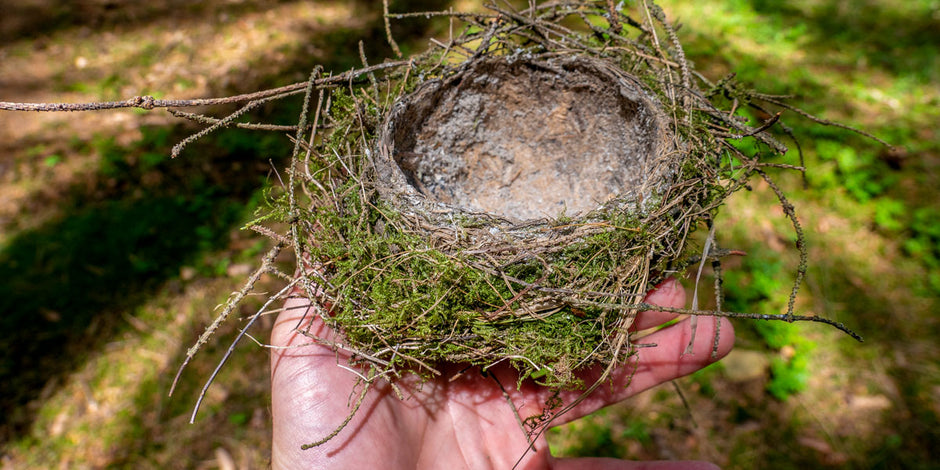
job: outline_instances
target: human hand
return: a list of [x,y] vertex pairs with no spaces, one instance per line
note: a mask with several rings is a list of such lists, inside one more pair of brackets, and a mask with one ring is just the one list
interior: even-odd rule
[[[357,413],[339,435],[317,447],[302,451],[301,446],[331,434],[347,417],[358,396],[357,375],[336,365],[345,363],[348,355],[320,345],[305,345],[311,340],[294,329],[305,314],[301,331],[309,325],[309,334],[335,341],[342,339],[309,310],[307,299],[291,298],[276,321],[272,334],[272,409],[274,429],[272,459],[274,469],[328,468],[437,469],[511,469],[525,452],[518,469],[711,469],[716,467],[704,462],[633,462],[602,458],[559,459],[551,456],[544,435],[537,437],[530,452],[527,438],[505,396],[505,390],[522,419],[541,414],[552,390],[527,381],[517,390],[517,374],[510,366],[489,368],[490,378],[472,369],[451,381],[459,368],[423,385],[409,376],[395,382],[406,397],[401,401],[387,383],[379,381],[370,389]],[[609,381],[551,424],[559,426],[655,386],[691,373],[715,361],[711,355],[716,325],[721,325],[717,356],[724,357],[734,345],[733,329],[728,320],[703,317],[699,320],[692,354],[682,354],[692,335],[688,318],[641,339],[658,346],[640,348],[627,364],[611,372]],[[646,303],[681,309],[685,304],[685,291],[676,280],[668,280],[647,295]],[[660,325],[676,316],[665,312],[641,312],[632,326],[637,331]],[[565,406],[581,396],[579,391],[564,391],[560,396]],[[585,383],[591,384],[603,371],[596,367],[583,375]]]

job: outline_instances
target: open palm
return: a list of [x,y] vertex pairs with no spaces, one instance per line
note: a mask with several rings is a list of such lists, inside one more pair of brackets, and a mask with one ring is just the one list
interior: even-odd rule
[[[699,462],[632,462],[599,458],[557,459],[551,456],[545,437],[536,438],[531,449],[518,420],[541,414],[552,391],[528,381],[516,388],[518,375],[509,367],[492,367],[485,376],[476,368],[460,373],[462,366],[446,372],[438,379],[423,384],[406,377],[396,383],[405,396],[402,401],[385,381],[371,388],[354,417],[336,437],[317,447],[302,451],[301,446],[327,436],[346,419],[358,397],[357,375],[336,365],[346,363],[344,354],[319,345],[297,346],[310,343],[310,339],[294,330],[306,313],[302,328],[321,338],[338,339],[314,314],[306,312],[307,299],[290,299],[272,331],[272,409],[274,428],[272,459],[274,468],[388,469],[511,469],[524,454],[518,469],[715,468],[710,464]],[[711,354],[716,326],[720,323],[719,358],[731,350],[734,339],[732,327],[725,319],[700,318],[692,354],[682,354],[692,335],[688,319],[660,330],[641,340],[658,346],[641,348],[629,363],[611,373],[611,385],[602,386],[553,424],[563,424],[655,386],[695,371],[714,361]],[[678,282],[669,280],[648,295],[646,302],[667,307],[683,307],[686,293]],[[669,321],[674,315],[658,312],[642,312],[633,327],[641,330]],[[580,391],[562,392],[564,405],[580,397]],[[602,372],[598,369],[584,373],[585,383],[589,384]]]

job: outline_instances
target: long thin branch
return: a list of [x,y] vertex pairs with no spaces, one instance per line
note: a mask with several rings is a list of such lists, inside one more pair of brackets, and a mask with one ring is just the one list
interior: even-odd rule
[[198,351],[208,340],[211,336],[227,318],[234,309],[253,287],[260,278],[270,267],[281,250],[285,245],[281,243],[278,243],[263,257],[261,266],[251,275],[240,291],[236,292],[229,300],[223,310],[207,328],[197,341],[187,352],[186,357],[180,366],[174,379],[169,391],[169,395],[172,396],[183,371]]
[[804,315],[772,314],[765,314],[741,312],[731,312],[711,310],[694,310],[682,308],[672,308],[645,303],[631,305],[611,305],[611,307],[630,308],[635,308],[639,310],[643,310],[660,311],[669,313],[690,314],[706,316],[749,319],[753,320],[784,321],[789,323],[798,322],[812,322],[823,323],[834,327],[844,332],[859,342],[863,342],[863,338],[857,333],[846,326],[842,323],[824,317]]
[[[286,96],[301,93],[308,87],[309,81],[304,81],[281,87],[248,94],[244,94],[220,98],[208,98],[184,100],[165,100],[157,99],[152,96],[137,96],[121,101],[77,103],[34,103],[0,102],[0,110],[16,111],[59,112],[95,111],[112,109],[135,108],[148,110],[160,108],[193,107],[235,103],[258,100],[282,94]],[[359,76],[378,71],[407,65],[409,61],[402,60],[383,63],[349,71],[333,76],[321,78],[314,82],[314,86],[334,85],[344,83]]]
[[299,278],[291,282],[276,294],[270,297],[263,305],[250,319],[247,323],[240,331],[227,350],[223,357],[219,362],[204,385],[194,406],[189,423],[193,424],[203,401],[210,387],[226,362],[232,354],[238,344],[257,320],[267,309],[270,304],[284,295],[291,290],[299,279]]

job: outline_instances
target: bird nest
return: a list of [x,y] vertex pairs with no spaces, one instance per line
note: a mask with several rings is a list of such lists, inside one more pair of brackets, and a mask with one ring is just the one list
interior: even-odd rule
[[[786,147],[769,135],[779,116],[753,124],[738,113],[761,100],[787,107],[779,98],[742,89],[729,78],[713,84],[696,73],[684,57],[674,31],[655,4],[643,9],[636,19],[604,2],[549,2],[520,12],[493,8],[493,14],[429,13],[387,15],[391,18],[434,14],[464,25],[463,33],[410,60],[367,66],[341,85],[311,76],[305,115],[315,115],[312,132],[299,132],[288,192],[275,209],[292,225],[294,249],[308,260],[296,279],[319,308],[320,317],[347,338],[342,347],[386,377],[407,370],[429,377],[438,374],[438,364],[458,362],[484,368],[507,361],[520,372],[520,378],[559,388],[582,387],[578,372],[595,365],[616,366],[634,351],[629,329],[648,291],[671,274],[721,256],[713,240],[715,215],[725,200],[756,174],[770,181],[763,169],[768,166],[801,167],[767,162],[767,157],[786,153]],[[710,230],[704,246],[689,243],[691,233],[702,226]],[[776,192],[802,243],[802,232],[782,192]],[[321,93],[314,111],[309,110],[316,87]],[[694,308],[683,313],[728,315],[719,311],[703,312]]]
[[[325,343],[350,353],[350,362],[372,370],[361,377],[438,376],[443,363],[461,363],[482,368],[509,362],[520,376],[557,389],[585,387],[579,372],[599,366],[608,372],[634,354],[637,341],[630,328],[638,312],[653,309],[689,314],[828,323],[858,338],[842,325],[820,317],[795,315],[794,300],[807,266],[804,236],[792,205],[767,174],[768,168],[804,171],[803,165],[778,162],[787,149],[770,131],[789,132],[778,120],[786,109],[827,125],[776,97],[745,88],[730,76],[713,83],[698,73],[685,58],[676,34],[657,5],[645,1],[635,12],[621,11],[608,1],[550,2],[517,11],[492,6],[486,13],[430,12],[386,14],[386,20],[407,17],[438,17],[450,20],[451,37],[421,55],[370,66],[362,53],[362,68],[327,76],[317,67],[306,82],[237,98],[251,102],[222,120],[179,114],[213,124],[174,148],[174,152],[212,130],[234,124],[239,115],[263,103],[301,93],[306,94],[298,125],[293,126],[295,146],[283,194],[271,197],[269,208],[250,226],[278,241],[255,272],[188,353],[182,369],[266,271],[287,278],[290,283],[264,306],[296,290],[312,300],[313,311],[345,340]],[[754,178],[766,180],[793,226],[800,262],[786,312],[775,316],[721,311],[720,258],[729,253],[715,245],[716,215],[725,200]],[[694,267],[698,277],[707,261],[715,267],[715,310],[699,310],[695,295],[691,309],[665,309],[643,303],[645,294],[666,278]],[[272,262],[283,247],[290,247],[298,257],[298,271],[293,277],[277,271]],[[164,102],[127,102],[127,106],[157,106]],[[286,236],[265,226],[289,226]]]
[[438,362],[464,362],[485,367],[508,360],[526,376],[535,376],[554,386],[574,385],[578,369],[617,357],[636,311],[632,307],[681,255],[682,243],[692,224],[682,222],[681,212],[704,195],[686,195],[675,205],[667,205],[688,155],[657,98],[633,75],[607,61],[577,53],[517,51],[505,56],[495,51],[467,61],[440,77],[421,82],[412,93],[398,97],[362,154],[366,157],[347,163],[355,176],[346,181],[357,192],[341,210],[349,216],[338,224],[337,211],[322,211],[310,224],[317,241],[309,252],[337,294],[327,299],[334,308],[327,318],[359,348],[375,353],[398,352],[404,366],[412,356],[421,367]]

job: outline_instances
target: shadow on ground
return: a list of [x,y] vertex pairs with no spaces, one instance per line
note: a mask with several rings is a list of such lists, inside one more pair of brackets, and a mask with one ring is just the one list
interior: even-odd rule
[[23,432],[31,421],[35,406],[24,406],[54,393],[62,377],[110,339],[126,323],[121,317],[164,285],[166,281],[179,275],[180,269],[203,253],[225,247],[230,229],[243,219],[246,204],[262,183],[269,164],[252,149],[231,152],[205,151],[197,158],[187,158],[148,165],[128,163],[144,149],[166,155],[167,147],[150,148],[154,134],[170,142],[186,137],[186,131],[179,127],[175,130],[143,128],[144,139],[135,149],[103,144],[103,164],[93,183],[74,188],[56,207],[64,215],[37,228],[16,234],[0,252],[0,270],[8,274],[0,282],[0,327],[6,334],[0,346],[0,415],[6,416],[3,441]]
[[[0,343],[0,444],[27,434],[43,399],[52,396],[71,372],[125,328],[123,316],[178,277],[181,268],[226,247],[229,232],[247,217],[246,208],[256,201],[273,164],[281,168],[290,151],[289,141],[281,135],[225,130],[188,148],[181,159],[168,161],[169,148],[195,130],[188,125],[142,129],[143,139],[123,147],[106,137],[75,145],[75,151],[101,154],[101,165],[89,180],[70,188],[59,201],[32,201],[24,206],[61,214],[45,224],[13,235],[0,250],[0,326],[6,335]],[[24,39],[72,27],[88,27],[90,33],[142,24],[169,14],[191,21],[201,21],[219,14],[261,9],[272,2],[250,2],[210,12],[189,2],[167,1],[158,7],[130,2],[76,2],[72,4],[33,2],[22,5],[6,5],[0,32],[1,39]],[[309,40],[332,46],[326,57],[309,57],[300,52],[287,63],[307,74],[317,60],[328,70],[341,71],[359,64],[357,44],[360,38],[367,41],[366,53],[377,62],[390,55],[380,13],[362,30],[336,29]],[[293,102],[251,117],[255,120],[295,122],[300,103]],[[392,1],[394,11],[446,9],[445,1]],[[395,26],[402,42],[424,35],[428,22]],[[239,87],[266,88],[272,83],[247,84],[234,79]],[[375,10],[375,3],[361,1],[360,10]],[[279,71],[271,70],[265,80],[278,81]],[[212,90],[213,95],[224,96],[233,90]]]
[[290,3],[294,1],[254,0],[231,2],[195,2],[184,0],[164,0],[149,2],[140,2],[132,0],[118,0],[100,1],[90,0],[68,1],[32,1],[2,0],[0,4],[5,14],[0,17],[0,41],[29,38],[38,39],[61,30],[76,28],[86,28],[89,35],[118,26],[131,28],[155,21],[169,18],[193,21],[214,21],[221,15],[235,16],[249,12],[262,11],[279,3]]

